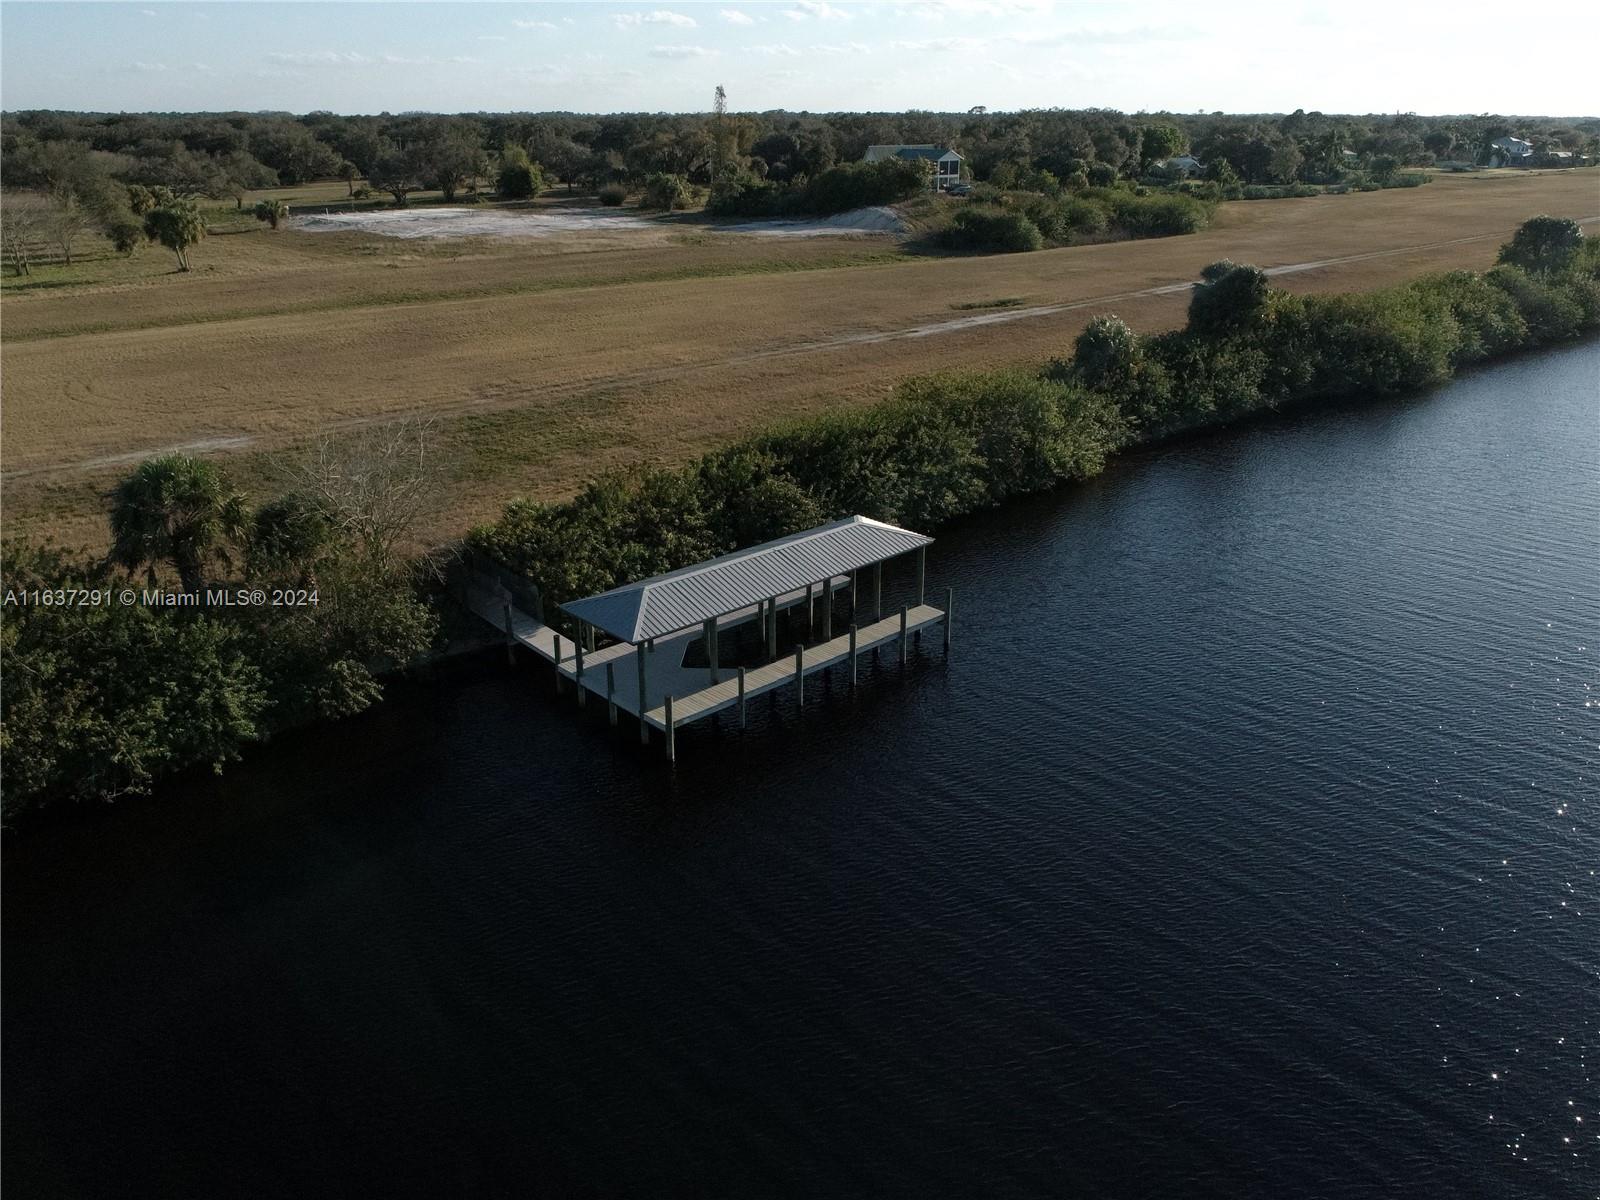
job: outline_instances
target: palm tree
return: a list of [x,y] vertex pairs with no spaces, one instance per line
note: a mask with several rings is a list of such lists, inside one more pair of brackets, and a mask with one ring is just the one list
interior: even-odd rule
[[247,520],[244,498],[232,490],[214,464],[183,454],[170,454],[146,461],[113,491],[110,518],[112,544],[108,560],[131,571],[145,568],[154,584],[157,563],[168,562],[177,570],[183,591],[194,594],[204,588],[206,563],[215,555],[227,561],[227,542],[242,538]]

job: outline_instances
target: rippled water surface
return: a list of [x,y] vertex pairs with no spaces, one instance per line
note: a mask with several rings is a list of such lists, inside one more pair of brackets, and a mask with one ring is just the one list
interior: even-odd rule
[[803,721],[788,700],[757,704],[754,729],[687,732],[675,772],[597,714],[554,699],[547,673],[488,664],[353,723],[264,746],[221,781],[197,780],[92,819],[11,839],[5,869],[4,1149],[7,1190],[22,1195],[1588,1196],[1600,1181],[1600,817],[1598,813],[1600,344],[1483,370],[1425,398],[1271,422],[1125,461],[1093,484],[949,529],[931,555],[932,585],[957,589],[953,656],[926,645],[907,673],[885,661],[858,695],[810,685]]

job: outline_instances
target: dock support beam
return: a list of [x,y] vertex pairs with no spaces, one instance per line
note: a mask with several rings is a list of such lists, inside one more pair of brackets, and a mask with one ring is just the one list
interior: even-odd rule
[[670,692],[665,698],[665,729],[666,741],[665,745],[666,755],[669,762],[675,762],[675,725],[673,717],[673,700]]
[[709,665],[709,674],[710,682],[714,684],[719,682],[717,633],[717,621],[715,617],[704,622],[704,643]]
[[615,700],[615,675],[614,662],[608,661],[606,665],[606,690],[608,710],[608,720],[610,725],[616,727],[618,720],[618,712]]
[[805,603],[807,616],[806,623],[806,638],[812,641],[815,628],[815,607],[813,591],[814,585],[808,583],[806,587]]
[[945,596],[945,612],[943,624],[943,644],[944,652],[948,655],[951,643],[951,617],[953,609],[953,588],[947,588]]
[[746,667],[740,666],[737,670],[737,680],[740,728],[745,729],[747,725]]
[[803,646],[797,646],[795,652],[795,676],[797,705],[803,709],[804,693]]
[[925,604],[926,564],[926,546],[917,548],[917,602],[919,606]]
[[858,627],[853,621],[849,628],[850,686],[853,690],[857,686],[858,678],[858,660],[857,655]]
[[767,657],[769,661],[775,660],[777,656],[777,601],[775,597],[766,601],[766,625]]
[[907,635],[908,623],[908,609],[905,605],[901,607],[900,614],[899,645],[900,662],[903,667],[907,663],[908,651],[908,639]]
[[646,720],[647,704],[646,700],[647,694],[645,656],[645,647],[635,644],[635,656],[637,668],[639,725],[641,744],[649,745],[649,727]]
[[557,695],[561,695],[561,671],[560,673],[562,640],[560,634],[554,634],[553,639],[553,645],[555,676],[555,690]]
[[873,565],[873,599],[874,621],[882,620],[882,562],[880,561]]
[[850,572],[850,616],[853,623],[858,621],[859,599],[859,568]]
[[575,643],[575,684],[577,696],[577,703],[580,708],[586,706],[586,690],[583,683],[584,663],[584,641],[580,640]]
[[831,576],[823,586],[823,594],[822,598],[823,610],[822,635],[824,641],[832,641],[833,580]]

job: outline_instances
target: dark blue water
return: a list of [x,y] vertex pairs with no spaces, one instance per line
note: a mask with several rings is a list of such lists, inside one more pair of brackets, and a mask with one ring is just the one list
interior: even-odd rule
[[1600,818],[1595,780],[1600,771],[1600,344],[1498,366],[1416,400],[1271,422],[1126,461],[1094,483],[948,530],[929,561],[934,587],[956,587],[956,645],[948,662],[929,644],[906,674],[886,661],[854,698],[835,682],[798,717],[788,700],[757,704],[755,729],[686,732],[675,772],[595,714],[556,701],[543,671],[488,664],[444,687],[409,691],[369,718],[261,747],[222,781],[196,780],[91,819],[10,839],[4,882],[4,1167],[16,1196],[1592,1196],[1600,1183]]

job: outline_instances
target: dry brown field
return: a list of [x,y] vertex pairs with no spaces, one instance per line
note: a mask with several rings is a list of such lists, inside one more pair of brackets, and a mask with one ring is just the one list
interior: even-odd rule
[[419,411],[439,416],[456,468],[426,535],[449,538],[516,495],[564,496],[599,469],[634,461],[671,462],[792,416],[879,399],[900,379],[929,371],[1041,360],[1063,352],[1090,316],[1113,310],[1144,331],[1182,322],[1186,282],[1219,257],[1279,269],[1278,285],[1299,291],[1355,290],[1454,267],[1484,268],[1519,222],[1540,212],[1589,220],[1600,217],[1600,171],[1442,177],[1419,189],[1223,205],[1212,228],[1198,235],[993,257],[924,258],[879,238],[771,239],[708,232],[691,223],[547,242],[410,242],[364,235],[246,229],[209,239],[194,253],[196,271],[175,275],[155,251],[98,279],[90,271],[56,287],[8,288],[0,299],[3,494],[7,534],[44,532],[93,546],[103,540],[100,493],[132,461],[177,445],[224,455],[245,486],[265,487],[273,457],[308,439]]

